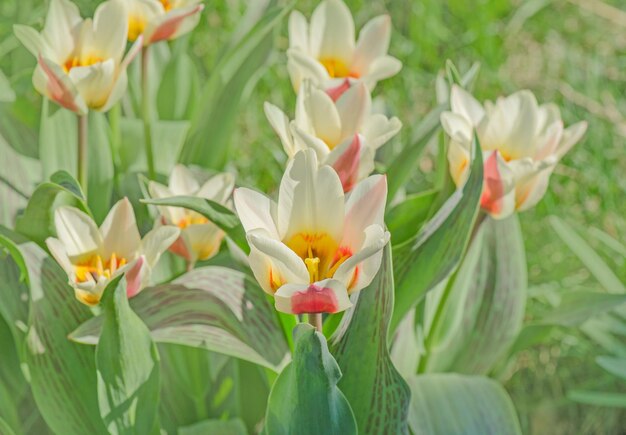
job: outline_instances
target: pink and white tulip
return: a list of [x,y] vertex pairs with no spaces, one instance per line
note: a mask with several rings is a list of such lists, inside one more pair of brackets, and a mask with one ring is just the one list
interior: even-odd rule
[[458,86],[454,85],[451,92],[451,111],[442,113],[441,120],[444,130],[450,138],[448,157],[451,175],[457,186],[462,186],[468,176],[472,138],[475,130],[481,145],[484,161],[484,185],[481,203],[483,210],[495,218],[504,218],[517,211],[527,210],[537,204],[546,192],[551,174],[559,160],[580,140],[588,125],[584,120],[564,129],[558,107],[552,104],[538,105],[536,98],[530,91],[524,90],[499,99],[494,103],[487,101],[482,105],[469,93]]
[[173,40],[193,30],[200,20],[200,13],[204,7],[200,0],[131,0],[127,1],[128,9],[128,40],[134,41],[142,34],[144,46],[164,40]]
[[70,286],[74,287],[76,298],[81,302],[90,306],[97,305],[108,282],[121,274],[126,274],[128,298],[133,297],[149,283],[151,271],[158,261],[160,256],[179,236],[179,229],[171,226],[163,226],[153,229],[142,240],[138,231],[132,206],[125,197],[114,205],[99,229],[90,216],[75,208],[63,206],[55,210],[55,223],[57,238],[47,238],[46,243],[52,255],[68,275]]
[[386,177],[381,175],[374,175],[360,182],[348,195],[344,194],[338,175],[330,166],[318,166],[316,154],[310,149],[299,152],[289,164],[280,184],[278,203],[250,189],[240,188],[235,191],[234,198],[235,206],[247,235],[251,250],[249,260],[253,273],[263,289],[274,297],[277,310],[287,313],[336,313],[351,307],[349,295],[364,288],[372,281],[380,266],[384,246],[388,243],[389,233],[385,231],[383,219],[387,192]]
[[[158,206],[163,224],[177,226],[182,231],[179,238],[169,249],[176,254],[181,256],[192,264],[199,260],[206,260],[217,254],[225,234],[221,229],[202,215],[194,211],[178,207]],[[149,193],[154,198],[167,198],[177,196],[190,196],[208,199],[227,206],[234,188],[234,175],[227,173],[217,174],[207,179],[193,172],[185,166],[178,164],[173,168],[168,187],[153,181],[149,182]]]
[[391,77],[400,71],[402,64],[398,59],[387,55],[391,31],[391,21],[389,15],[381,15],[369,21],[360,32],[358,39],[355,43],[355,25],[349,10],[342,0],[323,0],[313,13],[309,24],[303,14],[295,10],[291,15],[289,21],[289,31],[288,68],[294,88],[298,91],[303,79],[311,79],[319,86],[326,89],[340,85],[346,78],[350,81],[363,81],[371,91],[378,81]]
[[339,175],[345,192],[351,190],[357,182],[368,176],[374,169],[375,151],[400,131],[401,123],[396,116],[390,119],[381,114],[372,114],[370,93],[364,83],[358,83],[348,88],[339,95],[332,95],[314,86],[308,79],[303,84],[302,89],[297,98],[295,119],[291,121],[280,109],[269,103],[265,103],[265,113],[272,126],[280,138],[286,153],[291,159],[300,151],[306,149],[314,150],[321,165],[331,165]]
[[109,0],[100,4],[96,10],[93,20],[81,18],[77,6],[68,0],[51,0],[44,28],[40,33],[29,27],[17,24],[14,28],[16,36],[33,55],[37,57],[38,63],[33,76],[33,84],[38,92],[65,108],[81,115],[87,114],[88,109],[107,111],[124,95],[127,85],[127,67],[141,47],[141,40],[124,56],[126,46],[128,25],[125,5],[119,0]]

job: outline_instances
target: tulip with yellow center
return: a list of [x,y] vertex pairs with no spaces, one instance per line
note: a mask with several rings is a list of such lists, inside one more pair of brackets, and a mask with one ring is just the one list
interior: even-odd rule
[[62,206],[55,211],[55,223],[57,238],[47,238],[46,243],[52,255],[69,276],[69,284],[74,288],[76,297],[81,302],[90,306],[97,305],[108,282],[113,278],[121,274],[126,274],[128,297],[133,297],[149,283],[151,271],[158,261],[161,254],[179,237],[180,229],[170,226],[162,226],[150,231],[142,240],[138,231],[132,206],[125,197],[113,207],[99,229],[90,216],[75,208]]
[[378,81],[392,76],[399,72],[402,66],[399,60],[386,54],[390,45],[391,21],[389,15],[381,15],[369,21],[360,32],[358,39],[355,43],[355,25],[349,10],[342,0],[323,0],[313,13],[309,24],[304,16],[296,10],[292,13],[289,20],[289,31],[288,68],[294,88],[298,91],[302,80],[306,78],[313,80],[317,85],[325,89],[340,85],[346,78],[350,81],[363,81],[371,91]]
[[536,98],[530,91],[523,90],[506,97],[501,97],[494,103],[487,101],[483,106],[468,92],[454,84],[450,98],[451,110],[441,115],[442,126],[450,139],[448,154],[451,176],[458,187],[464,183],[468,175],[472,137],[475,130],[481,145],[484,159],[484,185],[481,200],[482,209],[495,218],[504,218],[515,212],[531,208],[543,197],[548,187],[550,175],[561,158],[580,140],[587,128],[587,123],[583,121],[564,129],[558,107],[552,104],[538,105]]
[[[159,206],[162,224],[178,226],[182,230],[179,239],[171,246],[170,250],[186,259],[191,265],[199,260],[206,260],[217,254],[225,233],[213,223],[197,212],[179,207]],[[234,175],[227,173],[216,174],[202,182],[200,174],[196,174],[186,167],[180,164],[175,166],[170,177],[169,187],[153,181],[149,183],[149,192],[153,199],[168,198],[176,196],[190,196],[208,199],[226,206],[234,188]]]
[[369,175],[374,169],[375,151],[400,131],[401,123],[396,117],[390,119],[383,115],[372,113],[370,93],[364,83],[357,83],[352,86],[345,86],[337,92],[326,92],[315,87],[312,82],[306,80],[297,98],[295,120],[291,121],[281,110],[269,103],[265,103],[265,111],[268,119],[279,137],[288,156],[292,159],[298,151],[309,148],[314,150],[321,165],[331,165],[339,175],[345,192],[350,191],[356,183]]
[[124,95],[127,85],[127,67],[141,47],[141,40],[124,56],[127,39],[127,17],[125,7],[121,0],[109,0],[100,4],[96,10],[93,20],[81,18],[77,6],[68,0],[51,0],[44,28],[40,33],[29,27],[17,24],[14,28],[16,36],[33,55],[37,57],[38,63],[33,76],[33,83],[38,92],[60,105],[82,116],[90,109],[98,111],[107,111]]
[[128,40],[134,41],[142,34],[144,46],[164,40],[172,40],[193,30],[200,20],[200,13],[204,7],[199,0],[127,0],[128,10]]
[[348,196],[344,194],[338,175],[330,166],[318,166],[316,154],[311,149],[298,152],[289,164],[281,181],[277,203],[251,189],[239,188],[234,193],[235,207],[246,233],[250,248],[249,263],[256,278],[265,291],[274,296],[276,309],[281,312],[297,314],[332,313],[343,311],[351,306],[349,295],[359,291],[371,283],[380,266],[383,249],[389,239],[389,233],[384,230],[383,220],[387,189],[386,176],[374,175],[358,183]]

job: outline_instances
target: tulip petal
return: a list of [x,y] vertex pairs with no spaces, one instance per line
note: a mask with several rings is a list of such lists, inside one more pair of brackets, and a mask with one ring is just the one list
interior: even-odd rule
[[115,60],[109,59],[92,65],[72,68],[69,72],[69,76],[88,107],[98,111],[106,105],[113,90],[117,78]]
[[341,245],[351,247],[353,252],[361,248],[364,242],[365,234],[365,229],[373,225],[377,225],[381,227],[384,225],[384,213],[387,196],[387,181],[385,175],[373,175],[360,182],[356,186],[350,193],[346,202],[346,212],[343,239]]
[[289,48],[292,48],[304,51],[305,53],[309,53],[309,30],[307,21],[303,14],[298,11],[293,11],[290,15],[288,24],[289,42]]
[[[183,208],[179,207],[161,206],[157,206],[160,215],[164,217],[167,224],[178,224],[184,217],[186,212]],[[168,198],[175,196],[169,189],[168,187],[153,181],[149,181],[148,186],[148,190],[150,197],[155,199]]]
[[515,200],[516,204],[516,209],[519,211],[523,211],[533,207],[542,199],[546,192],[549,184],[549,180],[555,165],[552,165],[544,168],[528,179],[521,182],[516,186],[516,196]]
[[205,224],[199,224],[191,225],[182,231],[182,237],[192,255],[192,261],[200,260],[201,261],[209,259],[218,253],[222,240],[224,239],[225,233],[214,224],[209,222]]
[[295,147],[296,153],[303,150],[312,149],[315,153],[319,161],[323,161],[327,157],[330,152],[328,145],[321,139],[313,135],[306,132],[298,126],[297,122],[293,121],[290,125]]
[[58,239],[52,237],[46,238],[46,244],[49,250],[53,257],[62,268],[66,272],[70,278],[70,281],[74,281],[75,275],[74,268],[70,260],[65,247],[63,243]]
[[73,207],[61,206],[55,210],[55,226],[58,238],[65,248],[67,255],[71,258],[82,256],[97,251],[103,244],[102,237],[92,218],[81,211]]
[[484,179],[483,192],[481,198],[481,207],[493,217],[499,219],[506,217],[514,211],[515,207],[515,193],[513,175],[510,169],[501,157],[499,151],[494,151],[485,159],[484,168]]
[[[353,140],[348,142],[348,141],[333,150],[326,163],[331,165],[338,174],[342,184],[344,192],[350,191],[358,181],[360,163],[361,145],[361,141],[358,134],[355,134]],[[333,154],[336,149],[338,151],[336,160],[332,161]]]
[[301,51],[291,48],[287,50],[288,65],[288,70],[294,90],[299,92],[302,81],[308,79],[321,86],[330,79],[330,77],[326,69],[315,59],[309,55]]
[[177,239],[180,235],[180,231],[179,228],[172,226],[167,225],[163,226],[159,226],[148,232],[140,243],[140,249],[145,259],[148,266],[153,267],[156,265],[162,253],[166,251]]
[[290,314],[319,313],[335,313],[343,311],[352,306],[345,287],[342,282],[332,279],[327,279],[311,284],[286,284],[279,288],[275,295],[275,306],[278,311]]
[[36,57],[38,57],[42,52],[46,51],[47,45],[46,41],[42,37],[36,30],[28,26],[17,24],[13,26],[14,33],[17,38],[24,46],[28,51]]
[[452,112],[463,116],[474,126],[478,126],[485,115],[485,112],[481,104],[468,92],[456,84],[453,84],[451,89],[450,102]]
[[366,75],[363,76],[362,79],[371,91],[375,87],[377,82],[395,75],[402,69],[402,62],[399,60],[391,56],[386,55],[380,57],[373,61]]
[[333,278],[342,282],[348,289],[349,294],[359,291],[371,283],[379,269],[381,262],[383,249],[390,239],[390,233],[386,231],[379,225],[374,224],[366,228],[363,233],[363,243],[359,250],[339,266]]
[[235,177],[229,173],[220,173],[209,178],[200,188],[196,193],[195,196],[212,200],[221,204],[225,204],[230,197],[233,191],[235,182]]
[[103,239],[104,253],[105,257],[109,257],[113,254],[128,259],[133,258],[141,245],[141,238],[137,226],[133,209],[130,202],[126,197],[115,204],[106,217],[100,228]]
[[169,179],[169,190],[175,195],[194,195],[199,190],[200,186],[195,176],[191,170],[184,165],[180,164],[176,164],[173,169]]
[[367,147],[376,150],[387,142],[399,132],[402,126],[402,124],[397,117],[388,118],[381,114],[375,114],[368,117],[363,124],[362,129],[362,134],[367,140]]
[[290,130],[290,121],[283,111],[276,106],[265,101],[264,106],[264,111],[267,119],[274,130],[279,137],[285,151],[289,157],[293,157],[295,155],[296,151],[293,139]]
[[335,240],[340,240],[343,228],[344,204],[344,194],[340,179],[334,170],[327,165],[317,169],[317,159],[313,150],[305,150],[297,154],[289,164],[280,184],[277,214],[278,229],[282,240],[287,240],[297,233],[314,229],[319,232],[325,232]]
[[350,79],[346,78],[337,86],[326,89],[326,93],[330,96],[335,103],[345,92],[351,88],[351,83]]
[[39,56],[38,67],[33,76],[33,83],[36,89],[44,95],[63,107],[80,115],[85,115],[88,111],[86,103],[68,76],[62,71],[60,67],[49,60]]
[[51,0],[42,35],[43,39],[47,42],[47,46],[52,50],[51,54],[53,60],[60,64],[66,60],[75,50],[75,36],[78,31],[78,27],[82,21],[78,7],[72,2],[68,0]]
[[306,92],[304,100],[305,109],[316,137],[320,138],[331,148],[338,144],[342,138],[342,128],[340,115],[336,106],[328,94],[321,90],[306,86],[303,91]]
[[115,60],[115,65],[121,62],[126,47],[128,26],[128,17],[123,3],[119,1],[105,1],[98,6],[95,12],[93,24],[94,46],[98,48],[100,55],[104,58],[111,58]]
[[160,41],[175,38],[189,32],[198,24],[200,17],[199,13],[203,10],[204,4],[195,4],[185,7],[177,8],[173,9],[167,13],[154,25],[145,30],[144,35],[144,44],[147,45]]
[[340,60],[349,65],[353,56],[355,41],[355,31],[354,24],[349,8],[340,0],[324,0],[314,11],[311,18],[310,31],[310,41],[309,39],[311,54],[318,59],[331,59]]
[[237,188],[233,195],[235,207],[239,218],[246,232],[249,232],[258,228],[265,230],[271,238],[278,240],[279,237],[274,218],[276,211],[276,204],[271,200],[262,194],[247,188]]
[[533,156],[536,152],[536,144],[534,140],[537,131],[538,121],[538,104],[536,98],[530,91],[519,91],[507,97],[507,100],[512,100],[516,106],[516,109],[507,111],[509,115],[514,117],[514,122],[508,138],[504,144],[500,147],[502,153],[508,153],[508,159],[514,159]]
[[127,297],[130,298],[136,296],[146,284],[147,277],[145,276],[149,274],[149,266],[146,265],[144,257],[140,256],[134,263],[131,268],[128,269],[125,274],[126,282],[126,287]]
[[382,56],[386,55],[389,47],[391,32],[391,18],[387,15],[381,15],[370,20],[360,31],[359,36],[354,53],[354,57],[351,70],[360,76],[368,72],[369,67],[374,60]]
[[340,119],[341,130],[340,141],[352,136],[360,131],[361,126],[371,110],[371,98],[365,83],[359,82],[346,91],[336,102],[336,110]]
[[586,121],[581,121],[567,128],[563,132],[562,139],[557,149],[556,154],[559,159],[563,157],[582,137],[586,131],[588,125]]

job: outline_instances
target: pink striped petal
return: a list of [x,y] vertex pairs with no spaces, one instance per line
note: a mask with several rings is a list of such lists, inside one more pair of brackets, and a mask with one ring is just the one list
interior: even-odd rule
[[358,134],[355,134],[353,140],[345,151],[332,165],[332,166],[338,174],[342,184],[344,192],[350,191],[358,181],[358,177],[361,149],[362,148],[360,138]]
[[343,94],[345,92],[351,87],[351,83],[349,79],[346,78],[340,85],[327,89],[326,92],[331,98],[335,103]]
[[47,78],[46,88],[49,98],[65,108],[82,115],[88,112],[84,103],[80,104],[77,100],[80,96],[68,77],[64,75],[58,66],[40,55],[38,58],[38,63]]
[[148,44],[172,38],[186,19],[202,11],[205,6],[202,4],[198,4],[197,6],[183,13],[174,15],[159,25],[150,36],[146,42]]
[[126,272],[125,276],[127,283],[127,294],[128,298],[132,298],[138,294],[142,288],[142,270],[144,263],[144,257],[140,256],[136,261],[132,268]]
[[502,201],[504,194],[504,187],[500,173],[498,169],[498,151],[494,151],[486,160],[484,164],[484,184],[481,199],[481,207],[490,213],[495,215],[499,214],[502,208]]

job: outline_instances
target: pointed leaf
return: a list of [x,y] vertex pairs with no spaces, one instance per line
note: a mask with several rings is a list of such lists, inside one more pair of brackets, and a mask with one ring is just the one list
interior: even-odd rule
[[[208,266],[191,271],[170,283],[146,289],[130,300],[130,306],[144,322],[151,332],[153,340],[157,342],[174,343],[203,348],[240,358],[277,370],[284,364],[288,348],[273,308],[268,302],[263,292],[254,281],[241,272],[219,266]],[[97,316],[82,325],[70,335],[71,339],[81,343],[93,344],[97,342],[103,319]]]
[[341,377],[341,370],[329,352],[325,337],[308,324],[298,324],[294,330],[295,347],[293,361],[286,366],[274,383],[269,399],[266,418],[266,433],[274,435],[289,435],[293,434],[306,435],[357,435],[356,423],[349,402],[336,385]]
[[572,291],[564,294],[559,306],[538,319],[536,323],[551,325],[574,326],[579,326],[594,316],[614,309],[621,306],[626,303],[626,294],[612,294],[593,292]]
[[336,332],[331,339],[331,350],[344,374],[338,385],[348,399],[354,412],[360,433],[366,435],[407,434],[408,430],[406,420],[410,398],[410,392],[407,385],[392,363],[388,350],[387,335],[393,307],[393,271],[389,244],[385,249],[380,270],[371,285],[360,291],[356,306],[345,314]]

